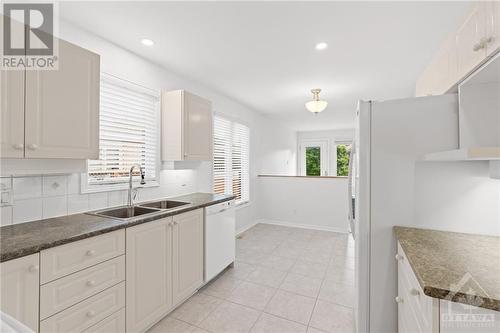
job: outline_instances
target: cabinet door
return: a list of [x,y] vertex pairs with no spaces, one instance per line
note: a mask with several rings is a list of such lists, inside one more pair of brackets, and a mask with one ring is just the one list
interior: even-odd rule
[[126,293],[127,305],[126,310],[127,332],[143,332],[169,312],[172,307],[171,279],[172,269],[172,253],[171,249],[172,243],[172,217],[162,219],[126,229]]
[[486,25],[487,23],[486,32],[486,36],[488,43],[486,47],[487,55],[491,55],[497,51],[500,47],[500,2],[496,1],[492,1],[484,4],[486,7]]
[[211,102],[198,96],[185,92],[184,93],[184,160],[212,160],[212,152],[213,142],[212,138],[213,126]]
[[0,264],[0,310],[24,324],[36,332],[38,331],[39,313],[39,254],[32,255],[9,261]]
[[204,262],[203,251],[203,209],[193,211],[175,216],[173,217],[173,268],[172,270],[173,276],[172,280],[173,284],[173,301],[174,305],[178,304],[196,291],[203,284],[203,266]]
[[99,55],[62,40],[59,40],[59,58],[57,70],[34,71],[26,71],[26,145],[25,158],[62,158],[85,159],[97,159],[99,154],[98,150],[99,128]]
[[25,72],[18,70],[10,70],[8,71],[0,71],[0,87],[1,91],[0,106],[1,133],[0,138],[0,156],[4,158],[24,158],[24,94]]
[[458,77],[462,78],[477,66],[486,56],[486,47],[481,45],[481,41],[486,37],[486,25],[485,4],[480,2],[475,4],[471,12],[464,23],[459,30],[456,37],[458,61]]

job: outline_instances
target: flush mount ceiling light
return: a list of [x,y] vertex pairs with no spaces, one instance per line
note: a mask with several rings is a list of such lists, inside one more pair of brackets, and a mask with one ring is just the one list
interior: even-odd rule
[[313,99],[305,104],[306,109],[311,112],[315,114],[324,111],[328,104],[326,101],[320,100],[319,95],[321,91],[321,89],[312,89],[311,91],[313,95]]
[[323,50],[327,48],[328,46],[328,44],[324,42],[321,42],[317,43],[315,47],[317,51],[318,50]]
[[150,39],[142,39],[141,42],[143,45],[148,46],[152,46],[154,45],[154,41]]

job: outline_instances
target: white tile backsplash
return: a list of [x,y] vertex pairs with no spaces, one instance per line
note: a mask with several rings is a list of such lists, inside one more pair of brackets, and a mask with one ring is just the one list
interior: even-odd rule
[[101,192],[99,193],[95,193],[89,194],[89,209],[92,210],[96,210],[108,207],[108,196],[106,192]]
[[67,196],[67,211],[68,215],[73,214],[85,212],[90,210],[89,201],[89,195],[87,194],[71,194]]
[[51,197],[44,197],[42,200],[43,204],[42,217],[45,218],[49,218],[67,215],[67,196],[63,196]]
[[44,197],[62,196],[67,194],[67,178],[66,174],[61,176],[42,176],[42,193]]
[[12,206],[2,206],[4,207],[0,207],[0,226],[3,226],[12,224]]
[[34,176],[32,177],[22,177],[13,179],[13,186],[14,200],[20,200],[34,198],[38,198],[42,196],[42,177],[38,176]]
[[79,194],[80,192],[80,174],[76,173],[75,173],[67,176],[67,193],[68,195],[75,194]]
[[108,206],[112,207],[125,205],[127,202],[127,191],[114,191],[110,192],[106,192],[108,193]]
[[14,224],[19,223],[42,219],[42,197],[38,198],[21,200],[17,200],[14,202],[12,219]]
[[[53,217],[79,213],[127,204],[127,190],[81,194],[81,175],[77,173],[64,175],[49,175],[22,177],[13,178],[13,207],[1,207],[1,225],[7,225],[11,223],[19,223]],[[197,178],[198,170],[183,169],[185,170],[159,170],[159,178],[160,186],[143,188],[139,189],[137,201],[144,201],[185,194],[198,191]]]

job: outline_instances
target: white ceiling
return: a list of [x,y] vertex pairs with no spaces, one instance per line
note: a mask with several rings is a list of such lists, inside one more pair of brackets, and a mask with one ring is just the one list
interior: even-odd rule
[[[205,84],[263,113],[270,114],[297,130],[319,130],[352,127],[357,99],[388,99],[412,96],[416,78],[447,35],[458,27],[469,6],[467,2],[186,2],[137,2],[68,2],[60,4],[60,14],[63,18],[173,71]],[[310,89],[318,87],[322,89],[321,97],[329,102],[328,109],[316,116],[306,111],[303,104],[311,98]],[[140,43],[140,38],[151,38],[156,44],[149,48]],[[328,42],[328,48],[320,52],[313,47],[320,41]]]

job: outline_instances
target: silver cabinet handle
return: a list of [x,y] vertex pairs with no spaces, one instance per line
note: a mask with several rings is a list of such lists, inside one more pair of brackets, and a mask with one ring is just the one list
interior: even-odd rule
[[35,150],[39,147],[35,144],[29,144],[28,143],[27,148],[31,150]]
[[482,43],[480,42],[479,42],[473,45],[473,51],[476,52],[482,49],[483,47]]
[[32,265],[28,268],[29,272],[35,273],[33,272],[38,272],[39,268],[39,266],[37,265]]
[[95,316],[96,314],[96,312],[92,310],[88,311],[86,315],[87,315],[87,317],[91,318]]
[[397,255],[396,253],[395,258],[397,261],[402,261],[404,258],[402,255],[398,254]]
[[402,303],[403,302],[403,298],[399,296],[395,297],[395,302],[398,303]]
[[494,39],[494,38],[490,36],[491,37],[485,37],[481,38],[481,39],[478,43],[474,44],[473,48],[474,49],[472,50],[476,52],[487,47],[487,44],[491,43]]
[[94,280],[90,280],[86,282],[86,285],[90,287],[95,286],[96,282]]
[[95,250],[89,250],[86,252],[86,256],[93,256],[95,254]]
[[16,144],[12,144],[14,145],[12,147],[17,150],[21,150],[24,149],[24,144],[20,143]]

